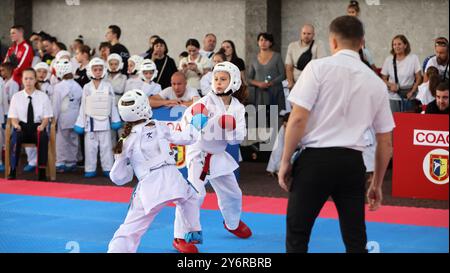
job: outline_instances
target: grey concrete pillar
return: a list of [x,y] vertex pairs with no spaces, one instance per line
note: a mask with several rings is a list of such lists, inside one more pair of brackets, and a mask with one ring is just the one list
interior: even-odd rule
[[245,29],[246,61],[247,66],[258,52],[257,39],[257,35],[261,32],[268,32],[274,35],[274,50],[279,52],[281,47],[281,1],[277,0],[246,0],[246,7]]
[[2,0],[0,11],[0,56],[3,57],[5,53],[11,42],[9,36],[10,27],[19,24],[24,26],[25,30],[25,37],[28,38],[32,31],[32,0]]

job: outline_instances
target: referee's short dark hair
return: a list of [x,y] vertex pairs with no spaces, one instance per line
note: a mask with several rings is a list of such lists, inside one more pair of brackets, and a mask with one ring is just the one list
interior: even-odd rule
[[447,80],[443,80],[445,81],[440,82],[436,89],[436,91],[449,91],[449,81]]
[[341,16],[334,19],[331,23],[329,29],[331,33],[333,33],[343,40],[348,40],[351,44],[356,45],[360,43],[364,36],[364,28],[362,22],[354,16],[349,16]]
[[119,39],[120,39],[121,34],[121,30],[119,26],[115,25],[111,25],[107,28],[111,29],[112,33],[116,34],[118,40]]

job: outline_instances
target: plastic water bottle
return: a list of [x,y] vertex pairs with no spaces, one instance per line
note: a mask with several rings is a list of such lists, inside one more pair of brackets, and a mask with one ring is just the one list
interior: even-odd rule
[[271,76],[269,75],[268,74],[265,78],[265,83],[269,83],[271,80]]

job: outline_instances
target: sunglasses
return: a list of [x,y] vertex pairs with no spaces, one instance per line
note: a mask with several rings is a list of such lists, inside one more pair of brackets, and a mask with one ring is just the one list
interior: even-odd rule
[[435,44],[435,46],[448,46],[448,43],[444,41],[436,41]]

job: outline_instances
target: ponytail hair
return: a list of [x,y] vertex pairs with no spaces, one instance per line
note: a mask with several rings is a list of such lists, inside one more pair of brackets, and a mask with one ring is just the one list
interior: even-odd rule
[[240,89],[235,92],[231,95],[234,97],[238,99],[240,103],[245,104],[249,95],[247,86],[243,83],[242,82]]
[[118,154],[122,153],[123,144],[124,140],[128,137],[131,132],[131,130],[133,127],[133,126],[141,123],[147,121],[144,119],[139,120],[134,122],[126,122],[124,127],[124,131],[112,152],[116,153],[114,154]]

